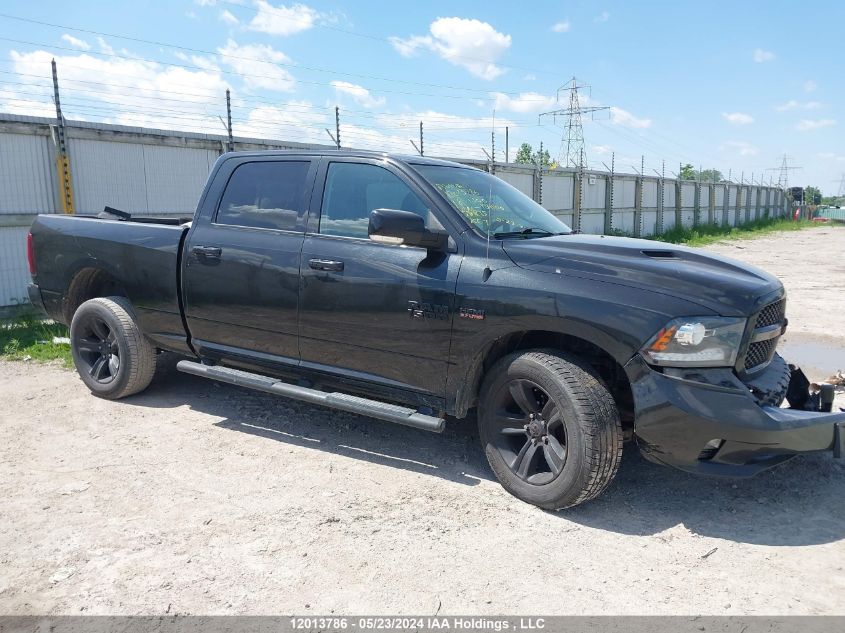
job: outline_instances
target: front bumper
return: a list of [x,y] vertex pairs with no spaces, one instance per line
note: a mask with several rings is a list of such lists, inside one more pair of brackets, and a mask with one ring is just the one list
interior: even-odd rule
[[654,461],[696,473],[741,477],[748,476],[787,460],[799,453],[830,451],[837,457],[842,455],[845,439],[845,413],[820,413],[759,406],[749,390],[730,369],[719,368],[687,370],[674,377],[653,369],[638,355],[625,366],[631,385],[635,403],[635,437],[645,456]]

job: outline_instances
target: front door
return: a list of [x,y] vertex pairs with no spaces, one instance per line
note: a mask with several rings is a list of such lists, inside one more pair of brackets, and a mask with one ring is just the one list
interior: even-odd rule
[[227,179],[227,184],[213,212],[200,215],[190,233],[186,247],[183,279],[185,312],[194,347],[200,355],[262,365],[293,365],[299,362],[297,322],[300,258],[304,236],[306,212],[319,159],[278,157],[266,158],[245,157],[228,161],[216,178]]
[[366,237],[370,211],[380,208],[414,211],[426,218],[428,228],[442,228],[430,200],[405,174],[380,160],[325,158],[316,182],[323,183],[321,199],[319,216],[310,220],[303,248],[300,303],[300,348],[303,367],[338,373],[351,380],[359,378],[402,390],[411,390],[442,399],[444,394],[459,256],[453,253],[428,253],[425,249],[372,242]]

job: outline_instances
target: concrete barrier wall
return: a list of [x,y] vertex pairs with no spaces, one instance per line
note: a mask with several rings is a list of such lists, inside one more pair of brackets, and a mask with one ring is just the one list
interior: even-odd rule
[[[568,169],[544,169],[518,164],[494,164],[450,158],[491,172],[543,205],[571,227],[586,233],[610,233],[646,237],[673,229],[680,221],[686,228],[711,222],[735,225],[761,217],[787,215],[786,197],[781,190],[728,183],[698,183],[647,176]],[[84,122],[68,122],[65,127],[76,213],[97,214],[107,205],[140,215],[191,215],[215,159],[226,150],[226,137]],[[56,163],[56,131],[54,119],[0,114],[0,307],[24,301],[29,277],[25,254],[25,238],[29,226],[37,213],[61,213],[59,180]],[[288,149],[334,149],[328,145],[313,145],[275,140],[237,138],[235,150]],[[710,188],[716,191],[711,215]]]

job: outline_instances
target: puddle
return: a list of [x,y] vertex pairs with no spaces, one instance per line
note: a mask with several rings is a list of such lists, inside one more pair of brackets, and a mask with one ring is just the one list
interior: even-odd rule
[[804,370],[806,374],[818,380],[822,380],[829,377],[839,370],[845,370],[845,347],[815,342],[809,342],[797,340],[782,340],[778,347],[778,353],[790,363],[796,364]]

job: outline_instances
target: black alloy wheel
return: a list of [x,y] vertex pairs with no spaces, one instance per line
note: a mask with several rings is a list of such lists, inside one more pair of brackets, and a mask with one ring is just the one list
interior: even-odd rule
[[548,484],[562,472],[567,458],[567,436],[562,412],[541,386],[528,379],[515,379],[508,382],[495,403],[490,422],[498,428],[498,437],[493,443],[512,472],[520,479],[530,484],[539,485]]

